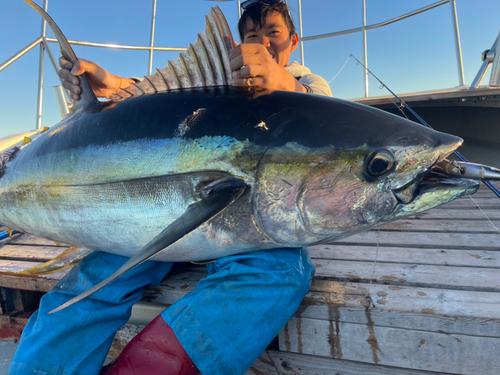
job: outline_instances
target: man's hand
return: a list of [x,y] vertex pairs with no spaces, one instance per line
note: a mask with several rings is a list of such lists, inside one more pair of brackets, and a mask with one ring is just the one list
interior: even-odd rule
[[264,45],[250,43],[252,44],[242,44],[233,49],[230,55],[230,65],[233,72],[232,75],[231,86],[257,87],[267,89],[271,91],[278,90],[307,92],[305,88],[288,72],[282,67],[278,65]]
[[108,97],[120,90],[118,89],[128,87],[132,81],[126,78],[122,78],[111,74],[97,64],[90,61],[81,59],[76,62],[75,66],[70,62],[61,57],[60,56],[59,63],[61,69],[59,72],[59,76],[64,80],[62,84],[64,88],[70,91],[70,97],[76,101],[80,100],[80,95],[81,91],[79,78],[77,76],[87,73],[87,77],[91,86],[97,97]]

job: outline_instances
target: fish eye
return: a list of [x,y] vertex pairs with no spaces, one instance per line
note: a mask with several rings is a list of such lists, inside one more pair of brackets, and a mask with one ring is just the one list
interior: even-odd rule
[[376,178],[387,174],[393,171],[396,165],[395,160],[393,154],[389,150],[385,149],[377,149],[370,154],[365,160],[364,167],[364,171],[367,177]]

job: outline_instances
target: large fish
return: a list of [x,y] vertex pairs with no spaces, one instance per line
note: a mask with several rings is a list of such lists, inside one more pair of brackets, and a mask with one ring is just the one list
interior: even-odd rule
[[478,182],[466,179],[450,178],[432,173],[433,166],[441,162],[463,142],[460,138],[435,131],[382,111],[342,100],[289,92],[251,92],[226,86],[174,90],[103,104],[84,99],[75,113],[25,146],[5,165],[0,182],[0,223],[14,229],[65,243],[131,257],[130,261],[108,280],[78,298],[82,298],[136,265],[152,257],[159,261],[201,261],[268,248],[305,246],[331,242],[371,228],[377,225],[421,212],[477,190]]

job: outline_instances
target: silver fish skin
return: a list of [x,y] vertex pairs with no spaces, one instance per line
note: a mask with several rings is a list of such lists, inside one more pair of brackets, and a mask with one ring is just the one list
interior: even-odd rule
[[377,225],[426,210],[477,190],[479,183],[464,179],[426,179],[433,165],[442,160],[463,142],[460,138],[430,130],[407,120],[375,109],[346,101],[290,92],[258,93],[227,87],[178,90],[135,98],[76,113],[22,148],[6,166],[0,179],[0,223],[11,228],[56,241],[131,257],[138,253],[144,246],[184,213],[189,206],[200,201],[204,187],[228,177],[240,180],[248,187],[245,193],[220,214],[156,255],[153,259],[164,261],[201,261],[268,248],[305,246],[330,242],[372,228]]

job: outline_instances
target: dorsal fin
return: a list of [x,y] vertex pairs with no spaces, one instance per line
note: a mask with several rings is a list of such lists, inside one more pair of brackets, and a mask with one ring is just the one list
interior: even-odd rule
[[140,83],[132,84],[111,97],[114,102],[134,97],[153,94],[181,88],[200,87],[228,85],[232,74],[229,62],[229,55],[235,44],[230,29],[222,12],[218,7],[214,7],[206,18],[206,26],[195,42],[175,60],[169,62],[165,68],[158,69],[156,73],[150,76],[146,76]]
[[[41,8],[31,0],[23,0],[34,8],[45,20],[53,32],[59,43],[62,56],[73,64],[75,64],[78,60],[68,41],[52,18]],[[75,103],[74,111],[94,106],[99,103],[95,94],[92,89],[88,80],[85,74],[79,76],[81,92],[81,99]]]

